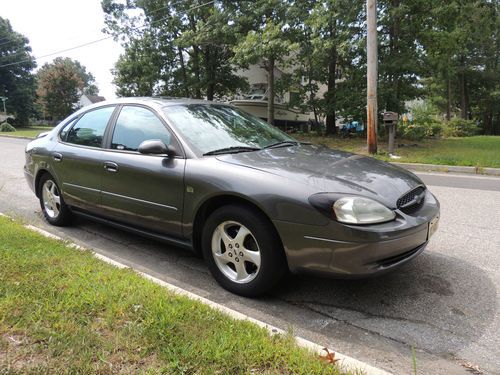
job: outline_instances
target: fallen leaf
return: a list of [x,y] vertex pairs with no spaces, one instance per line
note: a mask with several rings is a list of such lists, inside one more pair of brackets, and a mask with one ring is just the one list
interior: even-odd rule
[[463,362],[465,363],[461,363],[461,366],[465,368],[470,372],[473,374],[478,375],[484,374],[483,373],[483,372],[478,365],[475,365],[469,362]]
[[326,355],[320,355],[320,359],[324,361],[329,363],[334,364],[340,360],[335,358],[335,352],[330,352],[327,347],[323,348],[323,351],[326,351]]

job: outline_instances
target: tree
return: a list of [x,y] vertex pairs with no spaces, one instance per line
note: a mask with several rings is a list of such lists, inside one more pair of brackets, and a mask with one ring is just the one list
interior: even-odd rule
[[66,64],[73,65],[74,68],[77,74],[80,78],[83,83],[83,93],[87,95],[98,95],[99,90],[95,82],[95,78],[92,73],[88,72],[85,66],[83,66],[80,62],[76,60],[72,60],[66,57],[64,60]]
[[427,53],[426,63],[429,68],[427,72],[427,88],[429,97],[437,104],[445,104],[446,116],[449,121],[455,112],[455,108],[459,108],[459,115],[464,119],[474,118],[481,122],[485,131],[491,134],[500,134],[500,109],[498,103],[500,79],[499,60],[500,55],[499,26],[499,3],[486,0],[477,0],[466,2],[459,0],[446,1],[441,0],[434,2],[429,8],[428,17],[425,21],[426,27],[422,37],[422,44]]
[[[123,43],[125,50],[114,71],[119,95],[169,95],[211,99],[226,97],[244,87],[244,82],[234,74],[235,69],[258,63],[268,74],[268,120],[274,122],[273,98],[278,90],[291,90],[299,94],[294,96],[293,105],[307,106],[319,117],[325,114],[327,134],[335,134],[337,117],[364,119],[366,102],[366,30],[363,1],[336,0],[260,0],[239,2],[220,0],[214,2],[161,0],[102,0],[108,31]],[[463,117],[481,122],[485,132],[492,134],[500,133],[499,12],[499,1],[481,0],[379,0],[379,109],[403,113],[407,102],[417,98],[423,98],[439,105],[449,119],[456,113]],[[292,67],[292,72],[275,81],[275,66]]]
[[287,22],[287,6],[286,1],[274,0],[258,0],[249,4],[246,13],[254,17],[253,22],[254,26],[242,39],[234,48],[235,55],[233,61],[239,65],[245,67],[249,64],[260,63],[267,73],[267,95],[268,101],[267,120],[270,124],[274,124],[275,79],[274,74],[277,62],[283,64],[293,57],[296,52],[298,45],[291,40],[291,34]]
[[419,39],[424,26],[422,18],[425,14],[427,0],[380,0],[379,5],[379,24],[381,28],[379,35],[379,109],[403,113],[405,109],[404,103],[421,95],[419,80],[423,73],[424,55]]
[[[228,18],[233,13],[229,10],[237,6],[230,1],[223,1],[216,4],[202,4],[194,0],[179,2],[166,2],[157,0],[147,1],[128,1],[126,5],[112,0],[102,0],[102,7],[105,13],[107,31],[121,41],[126,52],[121,56],[114,69],[115,83],[118,87],[117,95],[156,95],[181,96],[199,98],[206,97],[209,101],[233,93],[245,85],[245,81],[234,74],[235,67],[230,64],[232,53],[231,47],[237,40]],[[139,12],[140,16],[130,16]]]
[[97,89],[92,75],[85,70],[87,69],[77,61],[69,58],[64,58],[58,57],[51,63],[45,63],[37,73],[37,80],[38,84],[37,91],[38,99],[45,113],[55,119],[60,119],[64,118],[73,112],[78,101],[82,93],[96,93]]
[[[16,125],[27,125],[29,117],[33,110],[33,104],[35,93],[35,82],[33,74],[31,72],[36,66],[35,60],[31,55],[31,49],[27,38],[13,30],[8,20],[0,17],[0,35],[2,36],[0,46],[0,96],[7,97],[7,111],[16,115]],[[4,111],[2,106],[1,111]]]
[[[363,2],[354,2],[346,0],[331,0],[323,2],[318,2],[312,10],[310,19],[308,21],[312,29],[312,36],[313,54],[316,63],[320,68],[320,82],[325,83],[328,89],[324,95],[324,109],[326,116],[326,134],[336,134],[336,120],[339,109],[338,102],[342,99],[340,94],[341,90],[337,83],[341,81],[349,80],[353,78],[347,75],[349,66],[358,59],[363,50],[359,48],[359,40],[362,33],[362,24],[360,19],[363,6]],[[353,116],[352,107],[348,111],[344,111],[345,117]],[[360,94],[360,89],[350,94]]]

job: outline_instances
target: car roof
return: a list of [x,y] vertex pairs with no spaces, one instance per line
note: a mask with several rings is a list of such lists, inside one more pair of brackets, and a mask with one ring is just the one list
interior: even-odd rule
[[125,97],[116,99],[108,100],[102,102],[96,103],[102,106],[102,105],[131,103],[140,104],[147,104],[151,105],[164,106],[184,104],[222,104],[221,102],[217,102],[199,99],[184,98],[172,97],[157,96],[153,97]]

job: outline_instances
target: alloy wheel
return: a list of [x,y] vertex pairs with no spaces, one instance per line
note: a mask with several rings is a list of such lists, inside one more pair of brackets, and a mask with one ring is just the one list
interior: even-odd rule
[[213,233],[211,246],[214,259],[217,266],[224,275],[229,279],[234,282],[243,284],[252,281],[259,273],[261,262],[261,253],[257,242],[254,236],[249,229],[240,223],[233,221],[225,221],[216,227]]
[[50,179],[46,181],[42,187],[42,199],[45,211],[48,216],[52,219],[57,218],[60,212],[61,206],[61,200],[59,191],[55,182]]

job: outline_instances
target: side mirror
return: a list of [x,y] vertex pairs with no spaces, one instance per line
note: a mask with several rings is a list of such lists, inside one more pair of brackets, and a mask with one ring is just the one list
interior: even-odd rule
[[142,142],[139,146],[138,151],[142,154],[169,155],[167,156],[171,157],[176,155],[176,151],[174,147],[170,145],[165,145],[163,141],[156,139],[148,140]]

